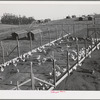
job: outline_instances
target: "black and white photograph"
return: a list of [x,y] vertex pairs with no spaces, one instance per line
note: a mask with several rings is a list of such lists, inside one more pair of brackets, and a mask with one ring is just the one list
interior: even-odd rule
[[57,94],[66,93],[66,91],[100,91],[100,2],[78,2],[80,1],[72,2],[58,2],[54,1],[50,2],[51,1],[45,2],[26,1],[18,2],[6,1],[4,2],[0,1],[0,92],[10,90],[9,92],[14,91],[34,91],[38,92],[43,91],[51,91],[50,94]]

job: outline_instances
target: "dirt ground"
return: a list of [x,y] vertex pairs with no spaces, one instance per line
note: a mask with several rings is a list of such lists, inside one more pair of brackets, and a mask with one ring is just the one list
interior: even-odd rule
[[69,90],[67,91],[71,90],[69,91],[76,90],[74,91],[78,90],[82,91],[80,90],[86,90],[84,91],[88,90],[92,91],[90,90],[100,90],[100,50],[97,50],[92,53],[92,58],[88,58],[86,59],[81,67],[79,66],[76,71],[72,71],[74,72],[60,84],[56,89],[59,90]]

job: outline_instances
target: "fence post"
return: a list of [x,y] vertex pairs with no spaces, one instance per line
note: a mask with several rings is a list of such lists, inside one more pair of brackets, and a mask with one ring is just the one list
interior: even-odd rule
[[2,54],[3,63],[5,63],[4,51],[3,42],[1,40],[1,44]]
[[92,48],[92,36],[90,34],[91,44],[91,50]]
[[53,73],[54,83],[55,88],[56,86],[56,74],[55,65],[54,52],[55,51],[52,51],[52,55],[53,65]]
[[89,37],[88,28],[88,23],[87,26],[87,37]]
[[17,39],[17,46],[18,58],[20,56],[20,52],[19,43],[18,36]]
[[40,33],[40,46],[42,46],[42,33]]
[[75,38],[75,25],[73,23],[73,34]]
[[76,38],[76,42],[77,54],[77,64],[79,64],[79,49],[78,38]]
[[19,86],[19,82],[17,80],[17,90],[20,90]]
[[69,75],[69,56],[68,47],[67,49],[67,65],[68,77]]
[[53,69],[54,81],[54,85],[56,88],[56,78],[55,67],[55,59],[53,57]]
[[49,44],[51,41],[51,37],[49,29],[48,30],[49,40]]
[[69,27],[69,25],[67,25],[68,29],[67,28],[68,34],[70,32]]
[[62,25],[62,39],[64,35],[63,34],[63,22]]
[[85,50],[85,58],[87,55],[87,50],[86,52],[87,47],[87,43],[85,38],[84,40]]
[[95,31],[95,37],[96,41],[95,45],[96,43],[96,49],[97,47],[97,42],[98,44],[97,37],[97,33]]
[[8,56],[10,49],[10,45],[8,45],[8,51],[6,53],[7,57]]
[[32,49],[32,37],[30,32],[29,36],[30,34],[30,52]]
[[58,30],[56,25],[56,41],[58,38]]
[[35,86],[34,74],[33,73],[32,62],[31,63],[31,80],[32,90],[36,89],[35,88],[35,87],[34,84]]

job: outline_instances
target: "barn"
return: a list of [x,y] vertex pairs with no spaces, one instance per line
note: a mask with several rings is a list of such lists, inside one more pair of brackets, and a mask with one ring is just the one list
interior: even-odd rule
[[17,39],[18,37],[18,39],[23,38],[27,35],[27,31],[25,30],[21,30],[19,31],[18,31],[11,33],[13,39]]
[[32,40],[36,40],[41,36],[42,30],[40,29],[36,29],[34,30],[33,30],[27,33],[28,40],[29,38],[30,40],[30,35],[32,39]]
[[79,21],[83,21],[83,17],[79,17]]
[[91,21],[93,18],[90,16],[88,16],[88,20]]
[[70,19],[71,17],[70,16],[66,16],[66,19]]

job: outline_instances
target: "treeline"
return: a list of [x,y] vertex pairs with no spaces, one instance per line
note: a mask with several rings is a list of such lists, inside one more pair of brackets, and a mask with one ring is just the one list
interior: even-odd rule
[[11,24],[15,25],[24,24],[30,24],[34,21],[36,20],[32,17],[20,16],[19,16],[12,14],[7,13],[3,14],[3,16],[1,18],[1,23],[4,24]]

